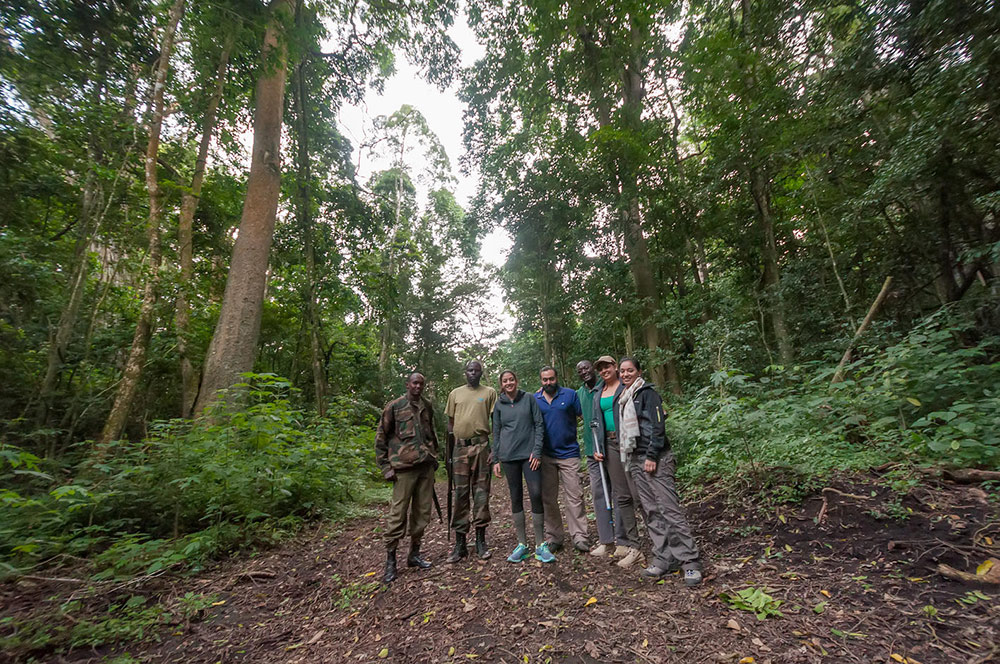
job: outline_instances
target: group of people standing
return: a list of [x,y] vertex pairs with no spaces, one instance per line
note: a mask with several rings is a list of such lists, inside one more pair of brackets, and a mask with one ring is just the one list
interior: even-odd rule
[[[680,570],[686,585],[698,585],[702,579],[698,549],[677,494],[674,480],[675,460],[665,433],[662,399],[653,385],[643,380],[641,363],[635,358],[602,356],[595,362],[584,360],[575,367],[582,384],[578,390],[560,386],[555,368],[547,366],[540,370],[541,390],[531,395],[520,389],[517,374],[507,369],[499,375],[500,392],[481,384],[483,366],[477,359],[465,366],[466,384],[450,392],[446,408],[450,481],[449,525],[455,532],[455,544],[446,562],[455,563],[469,555],[468,535],[474,527],[476,555],[483,560],[492,556],[485,535],[491,520],[489,505],[491,476],[507,478],[517,544],[506,560],[518,564],[532,555],[543,563],[552,563],[569,536],[573,549],[599,557],[614,557],[619,567],[629,568],[642,560],[636,512],[642,515],[651,544],[651,559],[641,575],[654,580]],[[431,403],[422,396],[425,378],[417,372],[408,376],[405,395],[385,405],[375,440],[376,460],[385,479],[395,483],[384,535],[387,553],[383,580],[388,584],[397,577],[396,548],[409,527],[411,546],[406,565],[426,569],[432,564],[421,556],[420,541],[432,514],[434,474],[441,456]],[[598,539],[591,547],[579,470],[581,454],[586,457]],[[530,505],[534,547],[529,546],[524,500],[526,486]],[[583,421],[583,450],[577,436],[578,421]],[[566,529],[558,503],[561,492],[566,516]]]

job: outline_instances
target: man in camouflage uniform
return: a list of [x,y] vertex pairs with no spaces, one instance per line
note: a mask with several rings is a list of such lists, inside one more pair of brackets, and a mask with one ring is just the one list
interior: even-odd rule
[[465,367],[466,385],[455,389],[449,395],[446,409],[449,433],[454,434],[454,449],[451,461],[454,511],[451,524],[456,533],[456,545],[446,562],[455,563],[468,555],[466,538],[470,528],[470,498],[472,505],[472,523],[476,528],[476,553],[482,560],[491,557],[484,534],[490,521],[489,502],[491,474],[489,435],[492,429],[491,415],[497,399],[497,393],[493,388],[480,385],[483,369],[479,360],[471,360]]
[[386,520],[384,538],[387,554],[383,581],[388,584],[397,577],[396,549],[399,541],[406,533],[409,511],[409,530],[411,546],[407,561],[408,566],[423,569],[431,568],[431,563],[420,556],[420,540],[430,520],[433,495],[434,473],[438,465],[438,442],[434,428],[432,404],[422,396],[425,380],[421,373],[413,373],[407,379],[405,395],[388,403],[384,408],[377,430],[375,441],[376,461],[385,479],[394,483],[390,507]]

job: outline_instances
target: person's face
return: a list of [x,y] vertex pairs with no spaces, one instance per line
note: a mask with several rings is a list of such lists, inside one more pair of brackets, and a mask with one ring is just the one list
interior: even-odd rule
[[556,373],[554,370],[548,370],[541,373],[540,376],[542,388],[546,393],[553,394],[558,390],[558,383]]
[[467,363],[464,373],[469,386],[476,387],[479,385],[483,371],[482,365],[477,361]]
[[598,373],[605,382],[605,383],[612,382],[616,376],[617,372],[617,365],[605,363],[600,366]]
[[592,362],[584,360],[579,363],[576,368],[578,376],[583,383],[588,384],[592,382],[595,378],[595,372]]
[[501,379],[501,390],[509,395],[515,394],[518,386],[518,380],[512,373],[505,373]]
[[621,364],[619,371],[621,381],[626,387],[630,387],[641,374],[641,371],[635,367],[633,363],[629,361],[626,361]]
[[423,376],[419,374],[410,377],[406,385],[407,393],[411,400],[415,400],[421,396],[425,385],[425,380]]

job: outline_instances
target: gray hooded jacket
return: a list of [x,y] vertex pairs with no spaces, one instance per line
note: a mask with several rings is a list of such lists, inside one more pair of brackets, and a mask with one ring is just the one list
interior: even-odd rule
[[544,429],[542,415],[534,397],[519,389],[512,400],[506,394],[501,392],[492,414],[493,428],[493,437],[492,454],[494,462],[510,462],[527,460],[530,455],[540,459],[542,450]]

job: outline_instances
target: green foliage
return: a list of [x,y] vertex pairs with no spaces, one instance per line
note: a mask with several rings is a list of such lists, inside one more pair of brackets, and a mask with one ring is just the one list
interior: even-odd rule
[[193,565],[232,548],[283,537],[305,519],[339,515],[363,499],[367,480],[373,478],[371,413],[348,407],[331,410],[331,418],[315,418],[291,406],[288,381],[275,376],[247,374],[246,382],[234,388],[229,398],[205,422],[171,421],[153,423],[150,437],[138,443],[117,440],[102,459],[84,462],[71,469],[75,476],[69,481],[57,481],[37,457],[11,447],[2,448],[4,486],[0,511],[4,547],[0,553],[9,569],[39,561],[59,553],[93,556],[98,578],[155,572],[172,567]]
[[0,619],[0,630],[7,633],[0,635],[0,647],[8,652],[28,651],[44,649],[61,651],[66,648],[95,647],[124,642],[135,642],[156,637],[159,630],[168,625],[195,618],[217,600],[217,595],[205,595],[190,592],[165,604],[151,601],[144,595],[120,596],[102,611],[93,611],[83,600],[75,599],[63,602],[50,614],[20,622],[10,617]]
[[[738,475],[753,480],[760,487],[770,486],[777,498],[796,484],[795,477],[815,482],[832,471],[869,468],[888,461],[935,462],[958,466],[996,467],[1000,462],[1000,440],[995,420],[1000,407],[996,385],[1000,383],[1000,338],[987,336],[968,344],[975,329],[973,315],[947,307],[918,323],[904,339],[883,351],[871,347],[872,358],[855,363],[849,379],[830,385],[832,366],[824,362],[774,369],[757,379],[731,370],[715,372],[711,383],[690,399],[673,405],[668,423],[675,445],[682,456],[681,476],[691,479]],[[895,490],[903,495],[912,485],[912,478],[895,475],[889,478]],[[777,468],[792,474],[793,482],[784,481]],[[902,506],[892,516],[901,518],[906,513]]]
[[754,613],[758,620],[762,621],[770,617],[784,617],[779,608],[784,602],[780,600],[776,600],[763,589],[750,586],[734,593],[722,593],[718,596],[726,603],[735,609],[747,611]]

